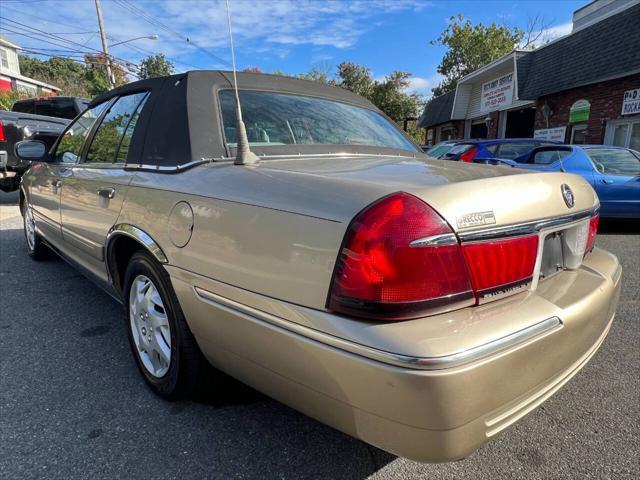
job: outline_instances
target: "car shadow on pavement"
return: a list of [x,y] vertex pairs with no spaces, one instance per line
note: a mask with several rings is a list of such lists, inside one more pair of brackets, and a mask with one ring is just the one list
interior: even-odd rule
[[[397,457],[342,433],[296,411],[217,371],[213,382],[200,390],[192,399],[170,402],[158,398],[147,388],[135,367],[128,343],[122,307],[59,258],[36,263],[26,255],[21,217],[13,212],[11,218],[3,218],[0,234],[0,274],[5,302],[0,312],[0,349],[5,367],[2,376],[3,413],[0,417],[0,431],[7,432],[13,440],[3,446],[4,470],[8,478],[23,478],[47,468],[50,478],[186,478],[366,478],[377,473]],[[109,476],[101,469],[109,462]],[[144,464],[136,460],[145,457]]]

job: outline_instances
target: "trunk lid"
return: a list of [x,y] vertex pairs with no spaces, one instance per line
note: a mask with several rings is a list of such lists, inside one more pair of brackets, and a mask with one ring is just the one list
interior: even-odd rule
[[[352,209],[347,218],[340,219],[348,222],[360,210],[370,203],[383,196],[400,191],[411,193],[425,201],[444,217],[456,232],[465,232],[522,223],[561,216],[594,208],[598,203],[597,197],[589,183],[579,176],[565,173],[539,173],[513,168],[435,160],[424,160],[402,157],[330,157],[272,160],[264,161],[257,169],[278,176],[305,176],[299,179],[309,189],[318,182],[317,187],[324,190],[329,199],[336,194],[345,201],[345,189],[353,196]],[[564,198],[562,185],[567,185],[572,192],[574,203],[570,208]],[[344,213],[350,210],[344,206]]]

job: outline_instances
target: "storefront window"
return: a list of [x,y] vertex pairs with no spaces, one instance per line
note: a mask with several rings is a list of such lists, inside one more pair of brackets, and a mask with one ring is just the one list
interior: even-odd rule
[[630,148],[634,150],[640,151],[640,122],[639,122],[632,124],[632,129],[630,138],[629,147]]
[[636,150],[640,150],[640,119],[637,115],[633,117],[610,121],[607,125],[604,144],[606,144],[630,148]]
[[620,146],[626,146],[626,141],[629,125],[630,124],[621,124],[614,127],[613,145]]

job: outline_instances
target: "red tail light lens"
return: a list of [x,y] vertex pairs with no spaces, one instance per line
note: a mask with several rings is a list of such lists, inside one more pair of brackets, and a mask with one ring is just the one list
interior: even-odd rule
[[460,155],[460,160],[466,162],[471,162],[475,156],[478,150],[478,148],[477,147],[473,147],[471,148]]
[[0,141],[4,142],[6,140],[5,137],[2,121],[0,121]]
[[585,253],[587,253],[591,251],[595,245],[595,243],[599,222],[599,213],[590,218],[589,224],[589,228],[586,246]]
[[536,261],[538,248],[538,235],[463,244],[462,248],[471,276],[474,289],[478,298],[492,294],[497,290],[502,291],[507,290],[511,287],[516,287],[531,280]]
[[[441,310],[465,300],[472,304],[473,295],[470,281],[461,249],[450,227],[432,208],[418,198],[406,193],[397,193],[382,199],[358,214],[348,229],[337,263],[328,303],[330,309],[343,313],[370,318],[401,319],[415,317],[426,310]],[[430,238],[416,246],[415,240]]]

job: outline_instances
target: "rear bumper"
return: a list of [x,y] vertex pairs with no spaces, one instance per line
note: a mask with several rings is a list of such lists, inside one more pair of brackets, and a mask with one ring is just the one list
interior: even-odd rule
[[[208,291],[206,282],[201,283],[180,273],[177,269],[169,268],[178,297],[194,334],[204,353],[214,365],[257,389],[302,412],[349,434],[398,455],[420,461],[449,461],[464,457],[536,407],[560,388],[588,362],[603,341],[610,327],[619,295],[621,271],[616,257],[596,249],[578,272],[567,278],[569,286],[560,292],[551,284],[540,284],[535,294],[554,306],[558,323],[549,322],[546,328],[482,355],[469,357],[462,362],[441,363],[434,368],[414,357],[414,365],[401,363],[413,357],[390,354],[385,361],[384,352],[357,344],[352,348],[321,333],[306,335],[300,330],[286,328],[256,310],[224,300]],[[496,306],[494,316],[511,323],[514,311]],[[549,320],[546,310],[529,327]]]

